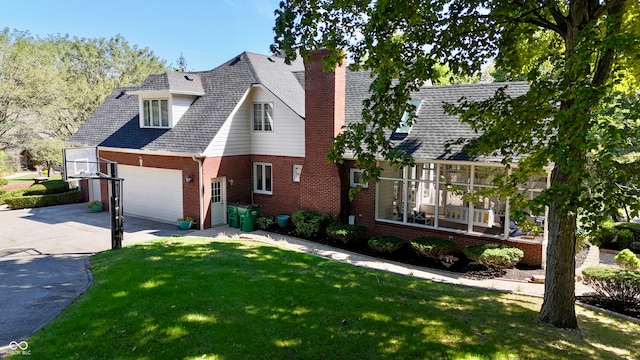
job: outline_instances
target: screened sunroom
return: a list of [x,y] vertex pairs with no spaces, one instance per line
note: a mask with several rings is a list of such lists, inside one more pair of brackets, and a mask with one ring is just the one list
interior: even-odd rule
[[[509,201],[495,196],[475,196],[471,202],[468,196],[471,192],[494,187],[493,180],[499,173],[506,173],[507,169],[499,164],[464,162],[425,162],[399,169],[386,162],[381,162],[382,171],[379,182],[376,187],[376,204],[375,215],[377,221],[406,224],[411,226],[480,234],[485,236],[503,239],[543,242],[546,232],[545,211],[538,213],[530,212],[516,221],[510,210]],[[522,184],[519,191],[530,199],[536,198],[548,185],[548,176],[531,176],[528,181]]]

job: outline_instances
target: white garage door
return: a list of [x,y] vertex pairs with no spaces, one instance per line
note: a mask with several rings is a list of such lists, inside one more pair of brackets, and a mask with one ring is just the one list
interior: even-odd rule
[[179,170],[171,170],[122,165],[118,165],[118,173],[119,177],[124,179],[123,184],[123,209],[125,214],[137,216],[169,222],[176,222],[183,214],[182,172]]

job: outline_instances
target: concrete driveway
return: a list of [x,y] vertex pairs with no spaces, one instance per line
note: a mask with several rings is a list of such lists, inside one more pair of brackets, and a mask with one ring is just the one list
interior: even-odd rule
[[[108,212],[96,213],[89,213],[83,204],[66,205],[33,209],[13,210],[0,209],[0,359],[19,345],[24,348],[25,343],[32,334],[60,314],[62,310],[87,289],[91,282],[90,273],[86,270],[89,257],[94,253],[111,249],[110,221]],[[163,223],[127,216],[125,220],[124,245],[160,237],[187,234],[176,225]]]

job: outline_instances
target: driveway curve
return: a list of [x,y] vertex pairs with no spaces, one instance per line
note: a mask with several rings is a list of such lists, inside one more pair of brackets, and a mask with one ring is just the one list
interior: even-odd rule
[[[17,210],[0,209],[0,358],[9,353],[19,344],[23,346],[30,336],[57,316],[71,303],[91,285],[91,275],[87,269],[89,257],[94,253],[110,249],[111,245],[110,219],[107,212],[91,213],[86,210],[85,204],[72,204],[51,207]],[[185,231],[179,229],[177,225],[157,222],[128,216],[125,220],[124,245],[166,236],[185,235]]]

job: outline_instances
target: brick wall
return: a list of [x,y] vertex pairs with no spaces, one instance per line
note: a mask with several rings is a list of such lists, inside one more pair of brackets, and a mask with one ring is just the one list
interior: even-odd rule
[[310,61],[305,61],[305,160],[301,178],[300,199],[300,208],[312,210],[321,213],[339,214],[342,208],[342,202],[341,179],[344,175],[337,164],[327,161],[326,154],[332,146],[334,137],[338,134],[344,124],[345,108],[345,66],[337,67],[334,72],[324,72],[321,59],[323,55],[327,54],[329,50],[321,50],[313,53]]
[[[146,154],[124,153],[104,150],[100,150],[99,157],[125,165],[140,166],[140,158],[142,158],[143,167],[182,170],[183,202],[183,214],[191,216],[199,222],[203,219],[199,218],[199,190],[198,164],[190,157],[152,155]],[[102,202],[108,204],[108,182],[104,181],[101,184]],[[186,175],[193,175],[193,183],[187,183],[185,179]]]
[[[300,200],[301,188],[301,182],[293,182],[293,165],[304,165],[305,158],[262,155],[252,155],[251,162],[258,162],[271,163],[273,177],[272,182],[272,195],[262,194],[253,194],[253,202],[261,207],[260,211],[261,215],[270,216],[276,216],[282,214],[287,214],[291,215],[294,211],[301,208]],[[251,175],[249,187],[253,190],[253,180]],[[305,164],[302,173],[307,171]],[[251,165],[251,170],[253,169],[253,165]]]

